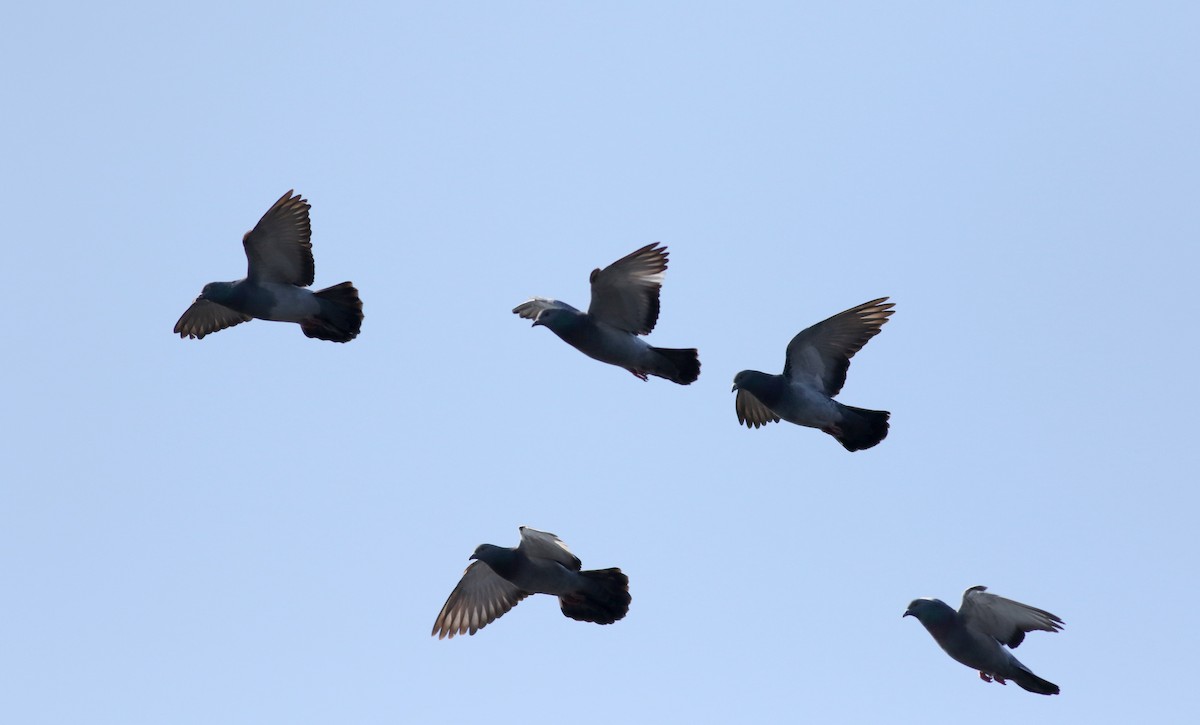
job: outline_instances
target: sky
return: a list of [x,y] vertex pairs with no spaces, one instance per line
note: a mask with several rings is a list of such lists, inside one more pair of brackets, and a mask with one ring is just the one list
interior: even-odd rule
[[[0,233],[6,276],[0,499],[0,721],[15,723],[595,723],[1184,722],[1200,707],[1189,648],[1195,646],[1197,468],[1194,306],[1200,225],[1200,9],[1194,3],[408,3],[24,3],[9,8],[0,35]],[[195,342],[170,331],[205,283],[244,276],[240,237],[289,188],[310,199],[317,288],[352,279],[365,302],[362,335],[345,346],[306,338],[294,324],[253,321]],[[877,448],[850,454],[822,432],[781,423],[754,431],[738,426],[730,384],[739,369],[781,372],[785,345],[799,329],[886,294],[897,313],[853,360],[841,402],[892,412],[890,435]],[[515,546],[520,524],[558,533],[589,569],[618,566],[629,575],[632,606],[625,620],[603,627],[565,619],[551,597],[532,597],[473,637],[430,638],[433,621],[478,543]],[[652,241],[671,250],[654,345],[700,348],[701,378],[687,388],[599,364],[509,312],[533,294],[587,306],[589,273]],[[904,609],[913,597],[936,596],[954,605],[975,584],[1062,616],[1064,632],[1030,634],[1016,656],[1063,691],[1052,698],[991,684],[947,657]]]

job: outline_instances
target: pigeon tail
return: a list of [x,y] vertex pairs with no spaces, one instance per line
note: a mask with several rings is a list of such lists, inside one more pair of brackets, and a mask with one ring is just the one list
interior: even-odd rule
[[877,411],[842,405],[841,410],[843,414],[842,420],[835,429],[827,431],[837,439],[850,452],[871,448],[881,442],[888,434],[890,413],[886,411]]
[[1015,675],[1009,678],[1025,690],[1038,694],[1047,695],[1056,695],[1060,693],[1060,687],[1054,684],[1037,676],[1028,670],[1018,669]]
[[358,292],[351,282],[348,281],[313,293],[320,303],[320,313],[315,317],[301,321],[300,325],[305,335],[312,338],[344,343],[353,339],[359,334],[363,318],[362,305]]
[[617,568],[582,571],[577,573],[585,579],[580,590],[560,596],[560,606],[564,615],[575,620],[606,624],[610,624],[625,617],[631,602],[631,597],[628,591],[628,577]]
[[687,385],[697,380],[700,373],[700,363],[697,349],[676,349],[652,347],[651,350],[663,359],[663,363],[658,370],[647,371],[654,375],[664,378],[681,385]]

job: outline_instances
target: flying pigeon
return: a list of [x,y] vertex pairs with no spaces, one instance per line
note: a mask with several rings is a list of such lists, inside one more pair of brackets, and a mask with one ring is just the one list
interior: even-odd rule
[[355,288],[349,281],[315,292],[305,289],[314,282],[314,262],[312,253],[308,201],[288,190],[263,216],[255,227],[243,236],[243,245],[248,261],[247,278],[231,282],[213,282],[205,285],[200,295],[175,324],[174,331],[184,338],[202,339],[206,335],[256,318],[260,319],[299,323],[305,336],[337,342],[348,342],[359,334],[363,317],[361,301]]
[[559,300],[535,297],[517,306],[512,311],[523,319],[533,319],[533,326],[545,326],[570,345],[594,359],[624,368],[643,381],[651,374],[685,386],[698,378],[700,367],[697,349],[674,349],[653,347],[637,336],[649,334],[655,326],[660,310],[659,296],[668,260],[667,248],[653,242],[603,268],[593,270],[590,276],[591,300],[587,314]]
[[802,331],[793,338],[787,348],[783,375],[773,375],[745,369],[735,376],[732,390],[738,393],[735,404],[738,421],[751,429],[782,419],[798,425],[816,428],[835,437],[849,452],[874,447],[887,436],[890,413],[847,406],[832,399],[844,385],[850,358],[878,333],[893,311],[894,304],[883,297],[854,307]]
[[530,594],[550,594],[558,597],[563,614],[573,619],[601,624],[610,624],[625,617],[631,602],[627,576],[617,568],[581,571],[581,562],[556,535],[521,526],[521,543],[513,549],[486,544],[477,547],[465,572],[438,615],[431,633],[440,639],[466,633],[472,635],[505,613]]
[[1064,623],[1055,614],[986,592],[986,586],[974,586],[964,592],[962,603],[958,613],[939,599],[923,598],[912,601],[903,616],[914,616],[921,622],[945,652],[957,661],[979,672],[980,678],[987,682],[996,681],[1003,685],[1010,679],[1027,691],[1045,695],[1060,694],[1059,686],[1037,676],[1018,660],[1005,646],[1015,649],[1023,640],[1026,633],[1035,630],[1054,632],[1061,630]]

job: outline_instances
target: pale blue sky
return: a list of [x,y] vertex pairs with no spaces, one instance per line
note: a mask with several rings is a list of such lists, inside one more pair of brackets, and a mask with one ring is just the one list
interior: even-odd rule
[[[1200,708],[1193,679],[1197,556],[1195,302],[1200,224],[1200,11],[1194,3],[353,3],[27,4],[9,7],[0,34],[0,221],[7,309],[0,554],[0,720],[10,723],[664,723],[782,722],[1063,723],[1183,722]],[[180,341],[170,328],[206,282],[242,276],[240,237],[290,187],[311,200],[318,287],[353,279],[366,305],[362,336],[346,346],[306,339],[295,325],[252,322],[199,341]],[[850,455],[825,434],[784,424],[753,432],[737,426],[729,385],[738,369],[781,370],[785,343],[804,326],[883,294],[897,302],[896,316],[854,360],[841,401],[893,411],[891,435],[878,448]],[[634,600],[628,618],[608,628],[566,620],[549,597],[531,598],[473,638],[430,639],[431,623],[478,543],[515,544],[520,523],[559,533],[589,567],[622,566]],[[654,344],[701,349],[702,377],[687,388],[594,363],[509,311],[535,293],[586,306],[588,272],[654,240],[672,251]],[[1053,699],[986,683],[944,655],[903,608],[918,595],[957,600],[974,583],[1061,615],[1065,632],[1031,634],[1017,656],[1064,692]]]

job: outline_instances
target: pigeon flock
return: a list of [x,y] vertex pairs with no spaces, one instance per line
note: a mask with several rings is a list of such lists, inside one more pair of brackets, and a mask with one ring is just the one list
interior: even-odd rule
[[[315,292],[307,289],[315,279],[308,201],[288,190],[242,239],[249,266],[244,280],[208,283],[173,328],[183,338],[196,339],[253,319],[298,323],[307,337],[344,343],[358,337],[364,316],[358,290],[348,281]],[[782,420],[826,432],[850,452],[876,447],[888,435],[890,412],[847,406],[833,399],[844,385],[851,358],[883,328],[895,307],[885,296],[859,305],[802,330],[789,342],[781,376],[745,369],[733,378],[737,422],[752,429]],[[625,618],[631,603],[628,578],[617,568],[583,570],[581,562],[556,535],[522,525],[519,544],[513,549],[482,543],[469,558],[473,560],[437,615],[432,632],[438,639],[476,633],[533,593],[557,596],[564,616],[581,621],[608,625]],[[645,382],[652,375],[686,386],[699,379],[700,365],[697,348],[659,348],[639,338],[654,330],[660,311],[660,293],[668,263],[667,247],[653,242],[590,274],[591,298],[586,313],[558,300],[535,297],[513,308],[513,313],[549,330],[588,357],[623,368]],[[1037,676],[1011,653],[1031,630],[1060,631],[1064,622],[1052,613],[986,592],[984,585],[967,588],[958,611],[934,598],[913,599],[902,616],[914,616],[951,658],[979,672],[981,680],[1003,684],[1010,679],[1027,691],[1045,695],[1059,694],[1059,686]]]

